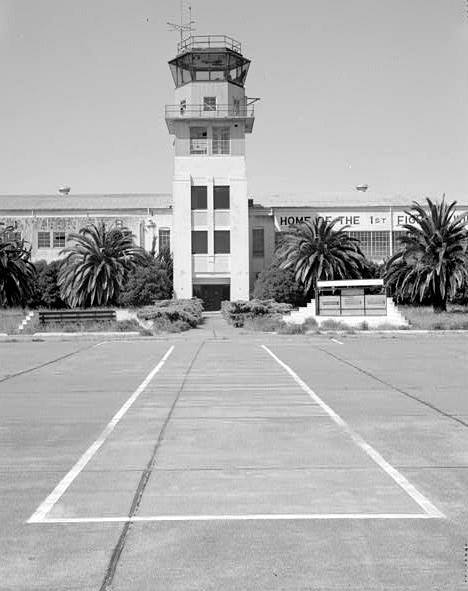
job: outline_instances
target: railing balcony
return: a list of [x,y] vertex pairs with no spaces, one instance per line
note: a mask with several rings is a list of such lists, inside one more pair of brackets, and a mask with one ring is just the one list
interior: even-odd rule
[[178,105],[165,105],[165,118],[170,133],[174,133],[174,122],[184,120],[226,120],[230,119],[239,120],[245,120],[246,132],[251,134],[255,116],[254,103],[241,105],[217,105],[212,108],[207,108],[207,106],[202,104],[188,105],[184,106]]
[[203,36],[191,36],[178,43],[177,49],[179,54],[195,50],[204,50],[224,48],[234,51],[240,54],[241,52],[241,43],[226,35],[205,35]]

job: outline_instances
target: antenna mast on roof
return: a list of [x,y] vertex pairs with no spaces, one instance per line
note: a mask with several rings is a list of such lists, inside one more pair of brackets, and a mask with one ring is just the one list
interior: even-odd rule
[[167,22],[167,25],[169,25],[171,31],[178,31],[180,35],[180,41],[182,42],[184,39],[184,34],[188,33],[188,37],[192,36],[192,32],[196,29],[194,28],[195,22],[192,18],[192,11],[191,0],[180,0],[180,23]]

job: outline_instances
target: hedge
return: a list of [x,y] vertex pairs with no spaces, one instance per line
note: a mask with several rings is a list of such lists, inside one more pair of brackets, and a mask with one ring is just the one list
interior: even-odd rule
[[273,300],[262,300],[254,299],[249,301],[240,300],[230,302],[228,301],[222,302],[222,315],[229,323],[236,327],[242,327],[247,319],[251,319],[268,316],[273,317],[279,317],[291,311],[292,304],[278,303]]
[[202,300],[195,298],[183,300],[163,300],[151,306],[147,306],[136,313],[140,319],[146,320],[161,321],[161,326],[168,327],[168,323],[173,324],[177,323],[177,328],[183,330],[186,328],[194,328],[202,322],[203,305]]

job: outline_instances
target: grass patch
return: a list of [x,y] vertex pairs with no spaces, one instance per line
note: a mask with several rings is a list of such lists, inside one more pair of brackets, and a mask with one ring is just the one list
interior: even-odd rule
[[34,318],[26,328],[25,333],[31,334],[38,333],[51,333],[59,332],[63,333],[86,332],[139,332],[143,329],[136,321],[126,320],[121,322],[113,321],[108,321],[96,322],[92,321],[82,322],[49,323],[41,324],[38,319]]
[[422,306],[418,307],[414,306],[399,306],[401,313],[407,318],[410,323],[410,328],[424,330],[468,330],[468,306],[454,305],[449,305],[446,312],[438,313],[434,313],[432,307]]
[[243,328],[255,332],[275,332],[279,334],[291,335],[296,334],[305,334],[317,328],[317,324],[314,318],[305,319],[307,320],[301,324],[288,323],[284,322],[281,315],[264,316],[251,318],[245,318]]
[[280,315],[275,315],[271,316],[266,316],[250,318],[243,319],[243,328],[249,330],[257,332],[276,332],[283,322]]
[[323,330],[335,330],[346,331],[350,329],[350,326],[342,322],[335,320],[331,319],[327,319],[329,320],[326,320],[320,324],[320,329]]

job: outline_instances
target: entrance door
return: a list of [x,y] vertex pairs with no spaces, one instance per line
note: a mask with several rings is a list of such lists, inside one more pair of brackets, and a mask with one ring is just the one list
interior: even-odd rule
[[193,285],[193,295],[203,300],[205,311],[216,311],[221,309],[221,302],[230,299],[230,284],[207,284],[205,285]]

